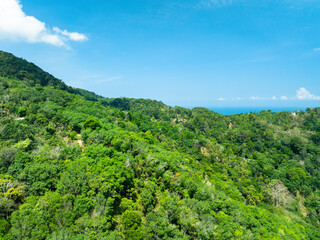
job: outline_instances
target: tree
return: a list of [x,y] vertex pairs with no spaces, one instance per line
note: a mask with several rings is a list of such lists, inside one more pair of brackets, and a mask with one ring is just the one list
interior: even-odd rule
[[151,183],[150,181],[145,183],[145,187],[142,190],[140,195],[141,199],[141,202],[143,206],[144,212],[145,213],[151,212],[155,206],[156,202],[156,186],[152,181]]
[[273,180],[266,186],[266,190],[265,188],[267,194],[270,198],[272,204],[278,207],[279,206],[285,206],[289,204],[289,203],[293,201],[293,197],[288,190],[280,180]]
[[132,211],[128,210],[123,213],[121,218],[121,222],[123,229],[124,234],[126,239],[129,239],[134,240],[143,239],[141,228],[142,219],[139,213],[135,211]]
[[89,128],[93,130],[94,130],[99,127],[99,122],[94,119],[89,119],[83,124],[83,128],[85,129]]

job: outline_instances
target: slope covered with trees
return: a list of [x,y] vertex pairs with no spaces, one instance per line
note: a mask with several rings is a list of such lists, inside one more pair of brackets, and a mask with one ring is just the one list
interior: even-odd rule
[[204,108],[187,109],[179,107],[170,107],[158,101],[122,98],[114,99],[105,98],[83,90],[71,88],[34,65],[5,52],[0,52],[0,235],[1,239],[320,239],[320,233],[320,171],[320,108],[308,109],[304,112],[265,112],[224,116]]

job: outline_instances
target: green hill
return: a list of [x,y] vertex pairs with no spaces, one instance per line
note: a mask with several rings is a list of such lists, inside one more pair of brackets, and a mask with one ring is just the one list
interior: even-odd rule
[[118,98],[114,99],[102,97],[87,91],[70,87],[34,65],[5,52],[0,53],[0,238],[5,239],[320,239],[319,221],[320,217],[320,145],[320,108],[309,109],[305,112],[265,112],[224,116],[204,108],[189,109],[178,107],[170,107],[158,101],[140,99]]

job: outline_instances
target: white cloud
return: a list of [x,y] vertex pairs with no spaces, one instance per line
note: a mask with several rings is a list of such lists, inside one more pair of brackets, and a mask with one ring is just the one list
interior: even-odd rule
[[66,40],[78,41],[82,41],[88,38],[84,35],[76,32],[70,33],[66,30],[62,31],[55,31],[59,28],[54,28],[55,34],[47,28],[44,22],[39,21],[39,20],[32,16],[28,16],[23,12],[22,7],[19,0],[0,0],[0,39],[7,39],[21,41],[25,41],[30,43],[34,43],[41,42],[51,44],[57,46],[66,46]]
[[278,97],[274,96],[273,95],[272,100],[277,100],[277,98]]
[[219,101],[225,101],[227,99],[223,98],[218,98]]
[[301,87],[301,88],[297,90],[296,98],[302,100],[320,100],[320,96],[316,96],[312,94],[306,89],[303,87]]
[[284,96],[281,96],[280,99],[283,100],[288,100],[288,97]]
[[312,50],[316,51],[320,51],[320,48],[315,48]]
[[68,32],[67,30],[63,30],[63,31],[58,28],[59,27],[54,27],[53,29],[55,32],[67,37],[71,40],[76,41],[84,41],[88,39],[84,34],[82,34],[75,32]]

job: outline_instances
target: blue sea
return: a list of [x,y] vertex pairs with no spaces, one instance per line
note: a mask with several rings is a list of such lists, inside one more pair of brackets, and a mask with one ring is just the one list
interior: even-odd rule
[[297,111],[301,110],[305,111],[306,109],[307,108],[299,107],[214,107],[210,108],[207,108],[221,114],[226,115],[236,114],[247,113],[258,113],[263,110],[270,110],[273,112],[288,111],[292,112],[296,110]]

